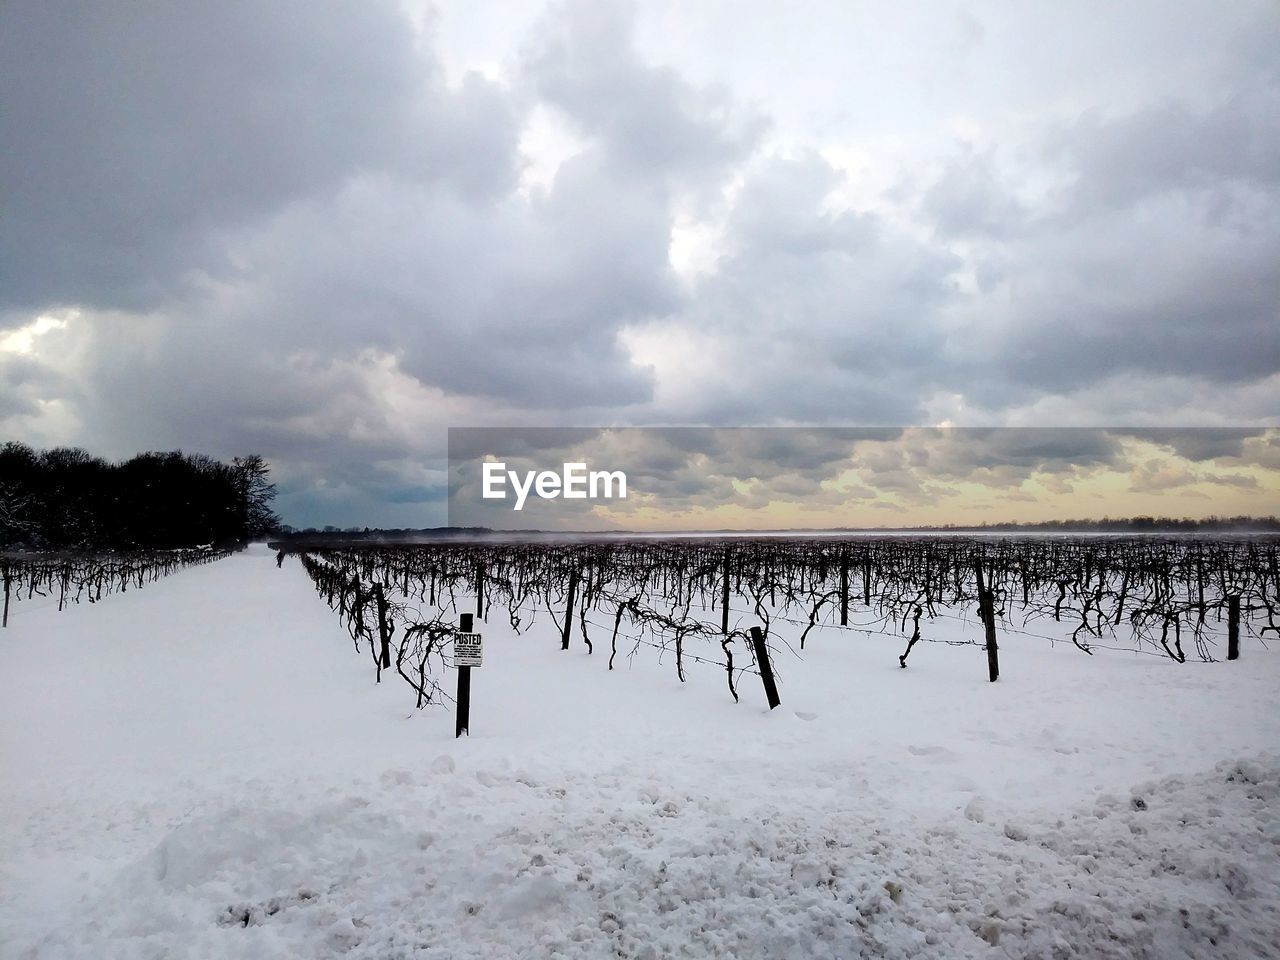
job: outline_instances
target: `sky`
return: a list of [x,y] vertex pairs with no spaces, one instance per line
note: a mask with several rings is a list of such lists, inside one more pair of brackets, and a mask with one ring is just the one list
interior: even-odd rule
[[[427,526],[445,523],[449,426],[1280,426],[1280,7],[1270,0],[1026,3],[719,2],[247,2],[143,5],[12,0],[0,10],[0,440],[80,446],[107,457],[178,448],[228,457],[256,451],[271,461],[283,518],[292,525]],[[1106,468],[1129,493],[1245,490],[1203,478],[1276,468],[1280,450],[1275,431],[1258,434],[1211,469],[1173,444],[1113,443]],[[1090,515],[1077,490],[1034,489],[1035,509],[1016,498],[1029,488],[983,477],[993,512]],[[1264,477],[1248,507],[1276,492]]]

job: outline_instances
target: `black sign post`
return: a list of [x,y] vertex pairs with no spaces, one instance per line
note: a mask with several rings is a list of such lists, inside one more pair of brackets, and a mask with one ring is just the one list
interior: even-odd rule
[[[457,692],[457,708],[455,738],[460,738],[465,731],[469,735],[469,717],[471,666],[467,665],[457,666],[458,673]],[[473,625],[473,615],[468,613],[460,614],[460,633],[471,633]]]

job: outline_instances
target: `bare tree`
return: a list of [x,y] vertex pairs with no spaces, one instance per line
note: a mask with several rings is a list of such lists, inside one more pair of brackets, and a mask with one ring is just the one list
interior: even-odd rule
[[246,538],[260,537],[277,531],[280,524],[279,518],[270,507],[277,487],[268,478],[270,468],[264,458],[256,453],[243,457],[234,458],[232,466],[239,502],[241,531]]

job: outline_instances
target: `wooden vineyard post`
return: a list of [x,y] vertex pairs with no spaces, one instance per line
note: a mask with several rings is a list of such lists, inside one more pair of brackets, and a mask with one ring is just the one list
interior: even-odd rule
[[982,569],[982,560],[977,560],[975,566],[980,610],[985,629],[986,647],[990,682],[997,682],[999,675],[998,649],[994,617],[994,606],[992,592],[984,584]]
[[848,626],[849,565],[849,561],[847,547],[842,547],[840,559],[840,626]]
[[[455,738],[460,738],[464,732],[469,735],[469,719],[471,666],[458,666],[457,690],[456,694],[457,710],[456,717]],[[473,625],[473,614],[460,614],[459,633],[468,633],[472,631]]]
[[765,692],[771,710],[780,705],[780,699],[778,694],[769,656],[761,628],[752,626],[750,631],[751,637]]
[[722,634],[728,635],[729,617],[730,578],[731,574],[730,561],[730,550],[727,545],[724,552],[722,598]]
[[380,684],[381,673],[383,669],[389,669],[391,665],[390,650],[390,634],[387,616],[387,607],[382,584],[374,582],[373,593],[377,611],[380,646],[380,651],[378,659],[377,680]]
[[567,599],[567,604],[562,632],[562,650],[569,650],[569,645],[578,576],[576,565],[570,572]]
[[[1239,595],[1234,594],[1226,598],[1226,659],[1233,660],[1240,660],[1240,600]],[[7,601],[9,595],[5,593],[5,598]]]
[[7,623],[9,612],[12,579],[10,571],[9,565],[6,561],[2,566],[2,571],[4,591],[3,612],[3,619],[0,626],[7,628]]

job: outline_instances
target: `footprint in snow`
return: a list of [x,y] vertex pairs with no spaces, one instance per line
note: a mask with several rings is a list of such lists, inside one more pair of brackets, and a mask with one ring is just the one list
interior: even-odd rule
[[913,745],[909,745],[907,748],[910,753],[916,756],[931,758],[938,761],[947,761],[956,759],[956,754],[947,748],[937,745],[927,745],[923,746]]

